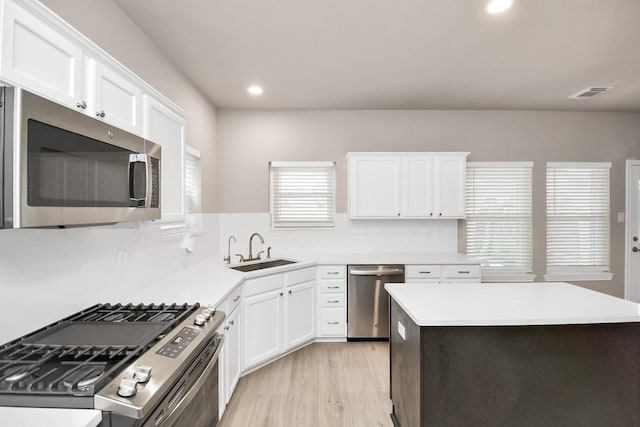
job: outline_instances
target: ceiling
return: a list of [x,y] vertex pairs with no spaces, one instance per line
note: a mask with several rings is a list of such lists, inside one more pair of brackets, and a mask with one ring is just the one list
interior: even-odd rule
[[[113,0],[132,18],[215,105],[222,108],[310,109],[504,109],[626,111],[640,112],[640,0],[517,0],[509,11],[500,15],[485,14],[485,0],[167,0]],[[589,100],[572,101],[565,97],[589,86],[614,86],[611,91]],[[264,87],[264,94],[258,97],[248,95],[246,89],[251,83]]]

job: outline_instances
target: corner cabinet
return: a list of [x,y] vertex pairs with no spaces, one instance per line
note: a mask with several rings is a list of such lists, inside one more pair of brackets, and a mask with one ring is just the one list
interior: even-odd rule
[[349,217],[355,219],[392,218],[420,218],[457,219],[465,217],[465,196],[466,158],[469,152],[440,152],[402,153],[381,152],[377,153],[348,153],[349,177]]
[[244,366],[245,370],[254,368],[314,339],[315,335],[315,266],[246,280],[244,287]]

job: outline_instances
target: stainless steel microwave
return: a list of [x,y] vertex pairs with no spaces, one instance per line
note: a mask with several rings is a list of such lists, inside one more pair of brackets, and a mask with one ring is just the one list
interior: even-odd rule
[[161,146],[18,88],[2,87],[0,91],[0,158],[2,164],[0,210],[2,215],[0,228],[57,227],[112,223],[156,219],[160,219]]

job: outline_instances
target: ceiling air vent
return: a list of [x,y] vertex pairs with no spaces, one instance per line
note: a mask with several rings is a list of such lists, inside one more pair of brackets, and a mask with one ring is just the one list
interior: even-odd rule
[[588,87],[573,94],[567,97],[569,99],[579,100],[590,99],[606,92],[614,87],[600,86],[598,87]]

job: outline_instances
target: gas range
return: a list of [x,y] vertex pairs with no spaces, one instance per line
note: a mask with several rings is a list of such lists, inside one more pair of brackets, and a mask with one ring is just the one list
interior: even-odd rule
[[171,392],[180,384],[194,385],[198,378],[216,357],[222,338],[215,331],[224,319],[224,314],[196,304],[137,304],[97,304],[0,347],[0,406],[76,408],[103,409],[103,424],[107,426],[128,425],[142,425],[155,413],[155,426],[175,410],[168,403],[179,404]]

